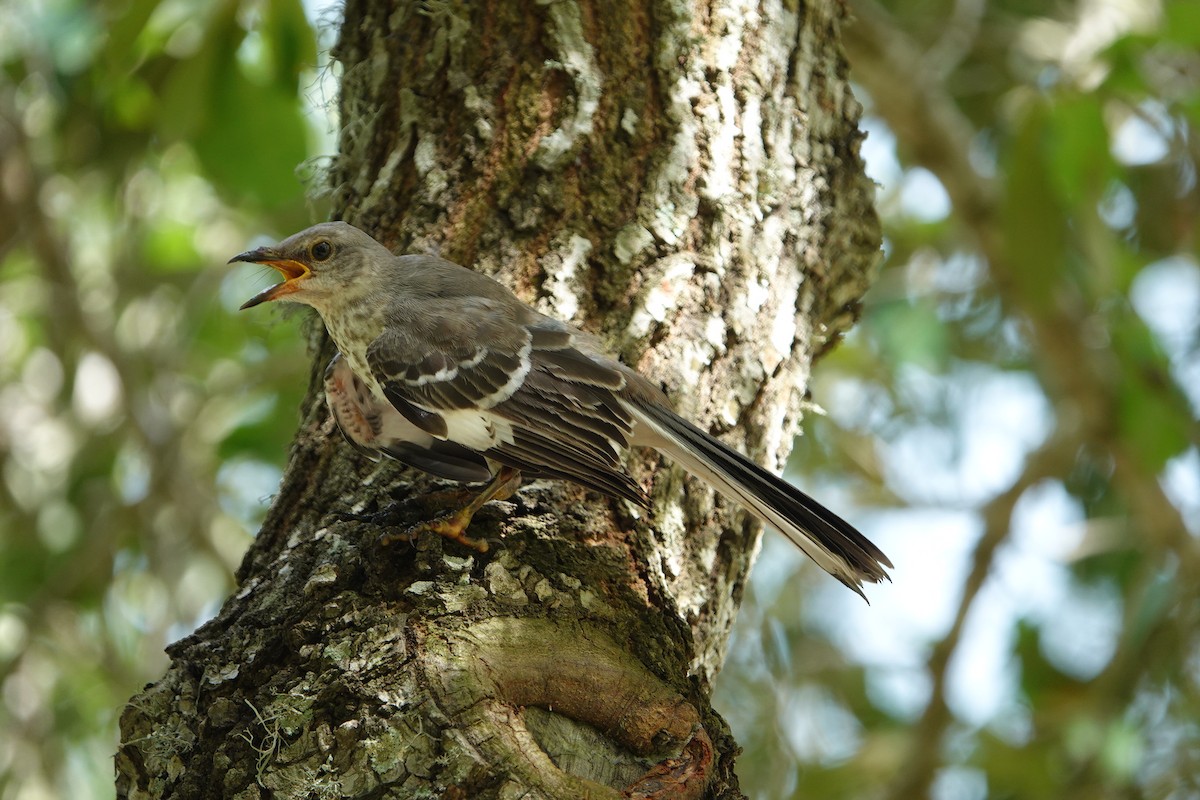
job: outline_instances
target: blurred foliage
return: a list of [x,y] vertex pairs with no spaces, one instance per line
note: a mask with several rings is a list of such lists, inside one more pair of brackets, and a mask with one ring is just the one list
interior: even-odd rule
[[852,0],[847,50],[871,131],[864,152],[880,188],[886,259],[858,329],[815,371],[813,395],[829,414],[813,421],[793,460],[807,482],[842,475],[820,495],[852,494],[876,512],[856,518],[897,562],[894,585],[869,593],[877,608],[856,610],[817,587],[798,606],[796,592],[813,570],[779,566],[787,552],[760,561],[716,699],[745,749],[738,772],[752,797],[1027,798],[1196,797],[1200,790],[1200,467],[1196,419],[1200,404],[1200,266],[1196,257],[1200,100],[1200,15],[1197,4],[1103,0],[1053,3]]
[[[716,699],[745,749],[738,768],[752,797],[1188,797],[1200,792],[1200,598],[1195,537],[1200,533],[1200,469],[1195,419],[1200,403],[1200,272],[1195,255],[1200,18],[1195,4],[1106,0],[1048,3],[929,0],[883,5],[851,0],[866,36],[847,30],[852,64],[868,114],[867,164],[879,182],[887,258],[859,327],[816,371],[813,396],[829,413],[815,416],[792,461],[817,495],[850,514],[896,561],[895,584],[874,589],[869,609],[768,536]],[[166,665],[161,648],[212,615],[275,487],[296,416],[307,361],[294,323],[235,309],[271,277],[223,266],[259,233],[285,234],[324,216],[299,200],[333,146],[314,26],[297,1],[0,2],[0,546],[0,799],[108,796],[119,706]],[[893,89],[879,74],[923,86],[939,116],[880,102]],[[928,142],[948,117],[966,134],[932,155]]]
[[236,316],[238,299],[251,294],[250,275],[232,276],[224,262],[260,231],[290,231],[313,221],[298,170],[319,147],[328,149],[327,120],[304,95],[318,79],[316,38],[299,0],[257,1],[0,2],[0,408],[0,798],[111,797],[117,712],[134,690],[166,668],[162,647],[211,615],[231,583],[295,427],[306,359],[294,326]]

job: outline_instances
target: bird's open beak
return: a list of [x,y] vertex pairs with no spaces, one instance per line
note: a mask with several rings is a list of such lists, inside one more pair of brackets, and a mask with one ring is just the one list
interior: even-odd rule
[[243,304],[239,310],[244,310],[298,291],[302,288],[299,283],[311,274],[309,267],[292,259],[282,258],[278,252],[268,247],[262,247],[255,250],[244,252],[232,258],[228,263],[243,262],[263,264],[274,268],[284,276],[284,281],[261,292]]

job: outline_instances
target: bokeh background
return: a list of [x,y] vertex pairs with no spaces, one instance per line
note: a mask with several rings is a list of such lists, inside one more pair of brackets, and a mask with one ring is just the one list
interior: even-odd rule
[[[1200,3],[1145,0],[930,0],[851,3],[846,43],[869,134],[864,150],[886,228],[885,260],[858,327],[815,371],[811,409],[790,475],[853,520],[896,561],[895,584],[873,590],[868,608],[769,534],[715,699],[745,749],[738,770],[751,797],[1182,798],[1200,796],[1200,266],[1196,256],[1200,99]],[[224,266],[229,255],[323,219],[322,167],[336,145],[336,72],[326,60],[338,18],[337,6],[284,0],[0,0],[0,766],[0,800],[111,796],[117,713],[126,699],[166,667],[162,648],[213,615],[276,487],[307,373],[298,314],[236,314],[237,304],[274,280],[266,271]]]

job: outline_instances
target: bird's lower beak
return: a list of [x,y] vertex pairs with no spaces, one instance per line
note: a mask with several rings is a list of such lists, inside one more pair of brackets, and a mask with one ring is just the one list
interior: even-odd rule
[[301,290],[300,282],[312,274],[309,267],[295,260],[280,257],[273,249],[264,247],[242,253],[230,259],[229,263],[240,262],[263,264],[274,268],[284,277],[284,281],[261,292],[243,304],[239,310],[244,310]]

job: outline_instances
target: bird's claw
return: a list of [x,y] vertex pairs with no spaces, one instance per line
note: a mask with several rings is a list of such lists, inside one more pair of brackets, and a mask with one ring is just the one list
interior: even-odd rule
[[467,536],[465,531],[471,517],[464,520],[462,513],[454,513],[414,525],[402,531],[385,533],[380,536],[379,543],[386,546],[399,542],[412,542],[424,533],[432,532],[482,553],[488,552],[489,548],[487,541]]

